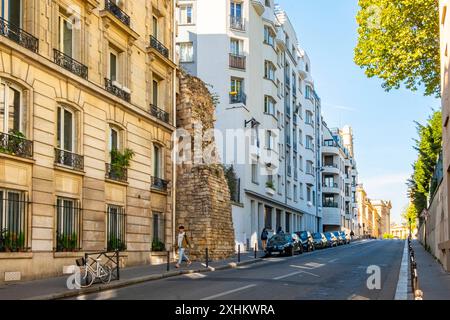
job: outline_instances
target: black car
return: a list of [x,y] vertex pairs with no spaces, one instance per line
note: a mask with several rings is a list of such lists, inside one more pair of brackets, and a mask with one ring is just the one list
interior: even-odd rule
[[277,234],[273,236],[268,240],[267,245],[265,251],[267,256],[269,256],[273,253],[285,254],[291,256],[293,256],[295,252],[303,253],[303,249],[302,244],[299,238],[296,234],[284,233],[280,233],[282,234]]
[[340,232],[342,238],[344,239],[344,243],[346,244],[350,244],[351,240],[351,237],[343,231]]
[[331,232],[334,234],[338,241],[338,245],[342,245],[345,244],[345,240],[344,239],[340,233],[340,231],[333,231],[335,232]]
[[328,247],[331,247],[338,246],[338,240],[334,234],[330,232],[325,232],[324,234],[328,242]]
[[297,232],[294,232],[297,234],[301,241],[302,242],[303,250],[309,252],[314,250],[314,241],[312,236],[310,232],[308,231],[301,231]]
[[325,236],[321,233],[317,232],[312,234],[314,245],[314,246],[317,250],[318,248],[322,249],[327,247],[327,240]]

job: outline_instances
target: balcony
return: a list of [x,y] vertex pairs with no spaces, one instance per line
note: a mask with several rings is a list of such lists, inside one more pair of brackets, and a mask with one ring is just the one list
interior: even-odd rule
[[330,201],[323,201],[323,207],[326,208],[339,208],[339,207],[338,203],[333,201],[334,202]]
[[246,57],[242,55],[238,55],[230,53],[229,56],[229,66],[232,68],[243,70],[247,69],[246,68]]
[[130,93],[120,88],[116,85],[115,86],[114,82],[106,78],[105,79],[105,89],[110,93],[126,101],[126,102],[130,102],[131,98],[131,97]]
[[78,171],[83,171],[84,167],[84,157],[80,155],[67,151],[55,148],[55,164],[65,166]]
[[169,57],[169,52],[168,48],[163,45],[160,41],[153,36],[150,36],[150,47],[156,50],[157,51],[166,58],[168,59]]
[[11,24],[6,20],[0,17],[0,35],[1,35],[15,42],[21,46],[37,54],[39,50],[39,41],[37,38],[18,27]]
[[25,139],[25,138],[19,135],[0,133],[0,153],[2,153],[28,159],[32,159],[33,155],[33,142]]
[[231,16],[230,17],[230,29],[241,31],[245,31],[245,25],[243,17]]
[[336,175],[340,174],[340,168],[339,170],[338,165],[333,163],[329,164],[325,163],[323,166],[323,172],[325,173],[338,174]]
[[54,49],[54,63],[65,69],[78,76],[87,80],[88,76],[88,67],[84,65],[67,55],[63,53],[56,49]]
[[170,122],[170,118],[169,113],[163,110],[152,104],[150,106],[150,114],[160,120],[164,122],[169,124]]
[[111,0],[105,0],[105,9],[115,16],[118,19],[124,24],[129,27],[130,27],[130,17],[124,12]]
[[151,189],[160,191],[165,192],[167,192],[168,186],[168,181],[165,180],[157,177],[151,177]]
[[122,182],[127,182],[128,178],[127,172],[128,174],[127,168],[109,164],[105,164],[106,170],[105,178],[111,180]]
[[234,104],[241,103],[245,105],[246,105],[246,100],[247,98],[245,93],[241,92],[233,92],[229,94],[230,100],[230,104]]

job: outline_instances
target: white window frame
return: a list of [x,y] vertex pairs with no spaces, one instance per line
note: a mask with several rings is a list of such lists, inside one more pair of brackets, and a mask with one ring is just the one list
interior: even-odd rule
[[[180,25],[191,25],[195,24],[194,21],[194,7],[193,3],[185,3],[187,4],[182,4],[180,5],[179,14],[179,21]],[[192,9],[191,10],[191,22],[188,22],[188,8]]]
[[[76,115],[74,111],[70,108],[66,107],[62,105],[58,105],[58,108],[61,109],[60,117],[61,118],[56,120],[61,122],[60,123],[60,134],[61,136],[59,137],[61,145],[59,146],[60,150],[67,151],[72,153],[76,153],[77,149],[76,140]],[[69,150],[65,148],[64,141],[65,133],[64,126],[65,128],[64,115],[65,111],[66,111],[72,114],[72,150]]]
[[[178,52],[180,59],[180,63],[190,63],[194,62],[194,49],[193,42],[181,42],[179,43],[178,44]],[[183,58],[182,52],[183,52],[182,48],[186,46],[190,46],[192,53],[190,59],[183,59],[182,56]]]
[[[152,162],[152,176],[160,179],[164,179],[164,169],[163,171],[164,166],[163,153],[163,148],[161,145],[157,144],[153,144],[152,153],[153,153]],[[158,150],[158,160],[159,168],[156,168],[156,163],[155,161],[157,157],[155,151],[157,148]],[[155,170],[158,169],[160,170]]]
[[9,89],[11,89],[15,90],[19,92],[20,99],[19,108],[19,131],[25,134],[23,126],[23,90],[19,87],[13,84],[11,84],[5,81],[0,81],[0,85],[4,85],[4,93],[3,91],[4,97],[4,106],[3,133],[9,134],[9,130],[13,128],[9,128]]
[[2,18],[9,22],[10,22],[9,2],[12,1],[20,1],[20,21],[18,26],[16,27],[23,28],[23,20],[24,6],[24,2],[21,0],[3,0],[5,1],[1,3],[5,6],[2,9]]
[[[59,44],[59,51],[73,58],[74,57],[75,43],[74,31],[75,31],[74,25],[71,20],[67,17],[60,11],[58,16],[58,20],[59,26],[58,25],[59,35],[58,34],[59,38],[58,40]],[[72,53],[73,54],[69,55],[65,52],[64,43],[64,21],[68,23],[71,27],[71,31]]]
[[[108,54],[108,79],[109,79],[115,83],[121,84],[121,72],[120,68],[121,64],[120,57],[121,59],[121,54],[116,50],[111,47],[109,47]],[[113,80],[111,74],[111,68],[112,64],[111,63],[111,54],[115,55],[116,57],[116,80]]]

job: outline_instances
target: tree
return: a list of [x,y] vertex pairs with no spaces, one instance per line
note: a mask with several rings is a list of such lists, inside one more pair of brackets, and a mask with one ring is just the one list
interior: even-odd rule
[[408,182],[409,190],[409,194],[414,206],[416,214],[419,214],[423,209],[427,207],[427,201],[430,191],[430,184],[436,165],[438,156],[441,150],[442,136],[442,115],[440,111],[435,111],[424,126],[416,121],[419,138],[415,140],[415,145],[414,147],[418,153],[417,159],[413,165],[414,172]]
[[417,212],[415,207],[414,204],[410,204],[403,209],[402,215],[401,215],[404,220],[407,227],[409,228],[410,226],[410,221],[411,223],[411,230],[417,229],[416,228],[416,220],[418,216],[418,212]]
[[405,84],[408,89],[416,91],[420,85],[425,85],[425,95],[440,96],[440,79],[439,0],[359,0],[360,10],[357,15],[358,31],[358,41],[355,51],[355,63],[363,69],[368,77],[377,76],[384,81],[382,85],[387,91],[400,88],[401,84]]

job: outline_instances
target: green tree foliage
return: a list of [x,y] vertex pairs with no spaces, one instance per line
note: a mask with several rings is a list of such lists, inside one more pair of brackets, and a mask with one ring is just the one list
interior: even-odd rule
[[438,156],[441,150],[442,136],[442,115],[440,111],[435,111],[424,126],[416,121],[418,134],[419,138],[415,140],[415,145],[414,147],[418,153],[417,159],[413,165],[414,172],[408,182],[410,197],[413,203],[415,215],[420,214],[423,209],[427,207],[427,200],[430,190],[430,184],[436,165]]
[[237,191],[238,193],[237,187],[238,189],[237,176],[234,168],[233,165],[226,167],[224,165],[224,174],[227,181],[230,193],[231,201],[237,202]]
[[409,229],[410,224],[410,220],[411,222],[411,230],[413,230],[417,227],[416,223],[416,219],[419,213],[416,209],[415,205],[412,202],[411,204],[407,206],[404,208],[401,216],[404,221],[404,225],[408,227]]
[[359,0],[360,10],[357,15],[356,19],[359,26],[358,31],[358,41],[355,51],[355,63],[363,69],[368,77],[376,76],[384,81],[382,86],[388,91],[394,88],[398,89],[404,83],[409,90],[416,91],[423,84],[425,88],[425,95],[431,95],[440,96],[439,12],[438,0]]

